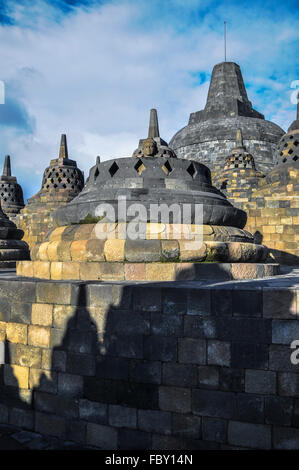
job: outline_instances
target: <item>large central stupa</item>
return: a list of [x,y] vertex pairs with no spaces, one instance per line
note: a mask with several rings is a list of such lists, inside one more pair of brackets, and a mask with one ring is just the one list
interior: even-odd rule
[[236,131],[240,129],[248,152],[253,155],[258,170],[264,173],[272,169],[274,156],[276,152],[278,141],[285,132],[277,125],[264,119],[263,115],[254,109],[248,98],[241,71],[238,64],[231,62],[223,62],[214,66],[209,89],[206,105],[203,110],[191,113],[188,125],[178,131],[170,141],[170,145],[180,157],[199,161],[209,167],[212,172],[222,169],[226,158],[231,152],[235,146],[235,139]]

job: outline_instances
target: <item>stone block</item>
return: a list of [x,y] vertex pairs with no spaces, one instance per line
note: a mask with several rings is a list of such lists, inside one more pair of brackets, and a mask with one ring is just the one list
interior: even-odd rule
[[243,290],[239,289],[237,290],[233,290],[232,295],[232,313],[235,315],[243,315],[251,317],[260,317],[262,314],[262,292],[260,289],[248,290]]
[[211,289],[188,289],[187,312],[188,315],[210,315],[211,311]]
[[61,304],[66,305],[71,304],[71,283],[38,282],[36,289],[37,302],[40,303],[57,304]]
[[8,323],[6,329],[6,336],[7,340],[13,343],[27,344],[27,331],[28,329],[27,325],[25,325],[17,323]]
[[264,344],[259,344],[240,342],[233,342],[231,348],[231,365],[233,368],[244,369],[268,369],[268,361],[269,349],[268,345]]
[[50,262],[48,261],[33,261],[32,264],[33,264],[34,276],[36,278],[46,279],[50,279]]
[[198,385],[202,388],[213,389],[217,389],[219,386],[219,372],[217,367],[211,366],[199,366],[198,369]]
[[146,267],[145,263],[125,263],[124,269],[125,273],[125,280],[131,281],[146,280]]
[[146,263],[145,266],[146,276],[146,280],[149,281],[172,281],[176,279],[176,267],[175,263]]
[[187,315],[184,319],[184,335],[191,338],[203,338],[201,339],[210,338],[217,338],[217,324],[216,317],[208,317],[196,315]]
[[227,421],[222,419],[204,417],[202,423],[202,434],[203,440],[211,441],[214,442],[223,443],[227,442]]
[[97,378],[111,379],[120,380],[128,380],[129,372],[129,361],[127,358],[117,357],[113,357],[105,355],[97,356],[96,373]]
[[282,289],[264,288],[263,291],[263,316],[266,318],[277,318],[292,319],[296,318],[296,291],[286,289]]
[[65,328],[67,325],[69,320],[74,316],[76,311],[76,307],[74,306],[60,305],[54,305],[53,314],[53,327],[56,328]]
[[176,337],[153,336],[149,336],[144,338],[144,359],[156,361],[175,362],[177,359],[177,341]]
[[66,423],[66,432],[65,436],[68,441],[72,441],[85,445],[86,443],[86,430],[87,424],[84,422],[77,420],[67,420]]
[[130,361],[130,367],[129,376],[132,381],[139,383],[144,383],[161,384],[161,362],[136,360],[134,361]]
[[87,241],[86,250],[86,260],[95,262],[98,261],[100,262],[105,260],[104,254],[104,250],[105,240],[98,239],[94,238],[96,239],[91,239]]
[[293,402],[292,398],[279,397],[275,396],[265,397],[265,422],[268,424],[282,425],[291,426],[292,422]]
[[237,419],[240,421],[259,423],[264,423],[264,398],[259,395],[250,394],[244,393],[237,393],[237,404],[238,412]]
[[31,304],[27,303],[16,302],[12,302],[11,305],[11,321],[17,323],[30,324],[31,310]]
[[182,316],[178,315],[164,315],[157,313],[151,313],[151,331],[153,335],[172,336],[177,336],[179,337],[183,335],[183,320]]
[[125,258],[125,240],[119,239],[109,239],[105,241],[104,249],[104,253],[106,261],[111,262],[112,261],[119,262],[123,262]]
[[130,429],[120,429],[119,434],[119,450],[147,450],[152,448],[152,443],[151,434],[146,432]]
[[33,305],[32,303],[31,322],[33,325],[46,326],[52,326],[52,317],[53,305],[49,304],[40,304],[34,303]]
[[272,371],[256,370],[252,370],[248,369],[245,373],[245,393],[270,394],[276,394],[276,373]]
[[214,315],[232,315],[232,290],[218,289],[213,289],[211,292],[211,313]]
[[49,393],[35,392],[35,396],[34,400],[35,404],[35,410],[39,411],[69,418],[74,418],[78,417],[78,404],[74,400],[61,396],[54,395]]
[[187,388],[160,386],[159,389],[159,405],[160,409],[166,411],[170,411],[182,413],[187,413],[191,411],[191,390]]
[[117,430],[109,426],[102,425],[100,424],[88,423],[87,426],[86,439],[86,443],[91,446],[97,447],[103,450],[113,450],[117,449]]
[[85,399],[79,399],[79,415],[81,419],[85,421],[92,422],[100,424],[107,424],[107,408],[108,410],[107,404],[95,402]]
[[9,358],[10,364],[15,364],[20,366],[29,367],[35,367],[39,368],[41,365],[41,349],[25,345],[13,343],[9,343]]
[[171,385],[180,387],[181,386],[186,387],[190,386],[191,387],[196,385],[197,381],[197,370],[195,365],[191,365],[172,363],[163,364],[162,375],[162,383],[165,385]]
[[242,369],[238,369],[223,367],[219,368],[219,379],[220,389],[224,391],[243,392],[245,388],[245,371]]
[[[150,333],[150,312],[134,312],[119,310],[109,312],[107,319],[106,326],[110,333],[117,333],[123,335],[138,335],[142,334],[147,335]],[[156,326],[155,317],[152,321],[152,325],[155,324]]]
[[166,288],[162,290],[162,308],[164,314],[177,315],[183,315],[187,313],[187,294],[185,289],[170,288]]
[[126,239],[125,244],[125,257],[128,262],[134,262],[132,263],[140,262],[144,262],[148,263],[155,262],[159,262],[161,259],[161,240],[136,240]]
[[63,262],[52,261],[51,264],[50,269],[51,279],[54,280],[62,280],[63,278],[62,272]]
[[279,372],[278,375],[278,394],[282,396],[291,397],[298,397],[299,395],[299,375],[289,372]]
[[138,429],[148,432],[153,432],[163,434],[171,434],[172,423],[171,413],[167,411],[151,410],[138,410]]
[[173,435],[178,436],[189,439],[201,439],[201,417],[191,415],[187,415],[178,413],[173,413],[173,419],[172,423],[173,427]]
[[149,287],[145,290],[144,288],[140,287],[136,287],[133,291],[133,307],[135,311],[161,312],[162,306],[161,293],[161,289],[157,288]]
[[192,410],[195,415],[215,417],[216,418],[234,419],[236,415],[237,411],[237,406],[236,397],[234,393],[230,392],[224,392],[220,391],[208,390],[194,389],[192,396]]
[[70,351],[67,355],[66,372],[77,375],[88,376],[95,376],[95,359],[93,355],[70,353]]
[[233,445],[242,446],[257,449],[269,450],[271,447],[271,427],[267,425],[259,424],[246,423],[235,421],[230,421],[228,427],[228,442]]
[[299,339],[299,321],[287,320],[272,320],[272,340],[274,344],[286,344],[290,345],[294,340]]
[[137,428],[137,411],[135,408],[131,408],[118,405],[109,405],[109,423],[111,426],[123,428]]
[[29,381],[30,389],[38,388],[40,391],[52,393],[57,393],[57,376],[56,372],[49,371],[40,369],[30,368]]
[[180,338],[178,341],[178,359],[180,363],[191,364],[206,364],[206,342],[205,340],[190,338]]
[[16,387],[22,389],[28,389],[29,387],[29,368],[16,365],[7,365],[7,363],[4,367],[4,384],[10,386]]
[[86,257],[86,251],[87,240],[77,240],[72,242],[70,248],[72,261],[85,261]]
[[[65,280],[76,280],[80,279],[80,263],[76,261],[63,261],[62,266],[62,279]],[[76,243],[78,242],[73,242]]]
[[109,307],[112,303],[112,287],[111,285],[97,284],[91,284],[87,286],[87,294],[88,306],[96,307],[95,306],[105,307],[109,308]]
[[298,450],[299,446],[299,429],[295,429],[290,427],[276,427],[276,425],[273,429],[273,448],[279,450]]
[[8,423],[9,410],[7,406],[3,404],[0,404],[0,424],[4,424]]
[[291,350],[290,345],[270,345],[269,352],[269,369],[275,371],[280,371],[284,372],[288,371],[296,373],[299,373],[299,369],[298,366],[291,363],[291,354],[293,350]]
[[62,394],[63,395],[76,398],[81,397],[82,397],[83,393],[83,385],[84,385],[82,376],[63,373],[58,373],[58,392]]
[[230,366],[231,360],[231,347],[230,343],[216,340],[208,340],[207,347],[207,360],[208,364],[223,366]]
[[0,298],[0,321],[3,322],[9,322],[11,319],[11,301],[7,298],[2,298],[4,297]]
[[33,430],[34,428],[34,414],[33,410],[27,410],[19,408],[13,408],[10,412],[9,424],[16,426],[23,429],[29,430]]
[[47,414],[39,412],[35,412],[35,431],[43,434],[53,436],[59,438],[64,438],[66,426],[65,419],[61,417]]
[[35,346],[43,348],[48,348],[50,345],[50,337],[51,329],[47,327],[43,327],[34,325],[30,325],[28,329],[28,344],[34,346]]

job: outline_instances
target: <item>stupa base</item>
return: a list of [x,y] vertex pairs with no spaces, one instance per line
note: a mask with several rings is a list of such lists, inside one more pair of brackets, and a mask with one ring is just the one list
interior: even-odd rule
[[117,262],[79,262],[65,261],[61,262],[49,261],[21,261],[17,263],[17,275],[27,277],[56,280],[90,280],[113,281],[185,281],[227,280],[258,279],[278,275],[280,271],[278,264],[256,263],[247,263],[185,262],[167,262],[139,263]]

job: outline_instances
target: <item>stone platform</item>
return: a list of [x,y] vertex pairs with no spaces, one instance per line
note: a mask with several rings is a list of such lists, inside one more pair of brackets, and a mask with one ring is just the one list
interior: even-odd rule
[[17,277],[10,270],[2,271],[0,278],[0,340],[5,342],[5,364],[0,367],[0,419],[2,423],[84,445],[107,449],[150,449],[173,450],[214,449],[299,449],[299,366],[290,362],[290,343],[299,338],[299,269],[284,274],[258,280],[226,281],[135,282],[55,281]]

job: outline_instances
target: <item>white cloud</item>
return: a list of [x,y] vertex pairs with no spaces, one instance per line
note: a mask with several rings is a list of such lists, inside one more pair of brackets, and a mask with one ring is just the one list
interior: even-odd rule
[[[146,136],[150,108],[158,107],[161,135],[168,141],[178,129],[187,124],[190,112],[197,111],[204,106],[208,88],[207,82],[195,87],[191,73],[198,71],[210,73],[214,64],[223,60],[222,30],[216,31],[212,25],[209,16],[196,28],[190,28],[179,34],[169,22],[154,24],[152,28],[143,27],[142,14],[143,2],[116,2],[94,7],[89,10],[77,8],[76,13],[56,20],[56,10],[42,2],[37,2],[36,8],[46,13],[34,22],[30,14],[19,7],[17,14],[27,26],[0,26],[0,60],[3,65],[0,78],[8,84],[15,99],[24,104],[35,125],[33,134],[23,134],[0,126],[0,149],[1,157],[10,152],[13,158],[13,170],[26,190],[27,198],[39,189],[42,173],[49,162],[58,152],[60,133],[67,132],[70,157],[76,159],[79,167],[84,170],[86,177],[98,154],[103,159],[130,155],[137,146],[139,138]],[[267,108],[267,119],[273,115],[281,122],[293,120],[287,113],[291,103],[282,100],[283,91],[289,86],[286,70],[278,79],[270,78],[272,71],[276,72],[281,52],[273,46],[294,39],[296,24],[289,23],[287,33],[280,27],[280,36],[274,40],[276,24],[272,24],[272,38],[267,37],[270,26],[264,19],[264,35],[261,17],[251,30],[240,36],[240,25],[229,33],[230,56],[241,65],[245,79],[250,81],[250,98],[263,114]],[[268,106],[258,92],[259,87],[270,88],[269,97],[270,102]],[[249,38],[257,32],[263,47]],[[287,65],[283,60],[279,66]]]

